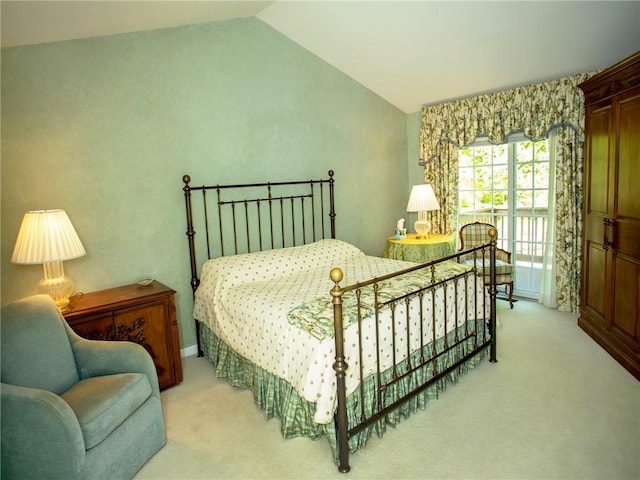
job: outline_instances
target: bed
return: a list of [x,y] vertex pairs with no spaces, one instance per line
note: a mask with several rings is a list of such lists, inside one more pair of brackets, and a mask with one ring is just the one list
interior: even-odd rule
[[[335,179],[331,170],[327,179],[246,184],[193,186],[188,175],[183,176],[190,264],[199,355],[205,355],[212,361],[218,376],[226,378],[232,385],[252,390],[257,405],[265,411],[266,418],[279,417],[284,437],[328,438],[340,472],[350,471],[349,456],[364,446],[373,433],[382,436],[386,430],[421,409],[445,387],[488,355],[491,362],[496,362],[495,253],[497,232],[493,230],[490,243],[430,263],[418,264],[365,255],[359,248],[336,238]],[[473,267],[460,260],[472,258],[489,267],[488,283]]]

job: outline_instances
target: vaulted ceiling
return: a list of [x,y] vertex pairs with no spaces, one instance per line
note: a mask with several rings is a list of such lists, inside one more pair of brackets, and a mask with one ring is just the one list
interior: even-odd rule
[[482,1],[169,1],[1,1],[2,47],[9,47],[223,20],[239,17],[255,16],[408,114],[417,111],[424,105],[513,87],[607,67],[640,50],[640,1],[486,2]]

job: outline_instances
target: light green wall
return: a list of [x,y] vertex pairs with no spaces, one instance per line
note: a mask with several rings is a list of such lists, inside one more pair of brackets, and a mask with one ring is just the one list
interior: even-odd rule
[[[424,183],[424,167],[419,165],[419,139],[422,116],[420,111],[406,115],[407,135],[407,184],[405,198],[406,198],[404,206],[406,206],[412,186]],[[406,226],[409,231],[414,231],[413,224],[417,219],[417,213],[410,213],[406,212],[402,214],[406,220]]]
[[176,289],[182,349],[195,344],[181,177],[188,172],[197,184],[324,178],[329,168],[336,171],[337,223],[338,236],[361,247],[366,253],[379,255],[398,217],[403,215],[407,197],[407,157],[407,115],[257,19],[251,18],[183,27],[7,49],[2,49],[2,303],[34,293],[43,269],[39,266],[12,265],[9,261],[22,216],[27,210],[61,208],[67,211],[88,253],[85,257],[65,262],[65,271],[76,280],[77,290],[86,292],[131,283],[148,275]]

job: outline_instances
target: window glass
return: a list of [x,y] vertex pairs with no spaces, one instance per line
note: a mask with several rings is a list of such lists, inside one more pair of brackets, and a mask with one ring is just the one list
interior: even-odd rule
[[476,221],[492,223],[499,231],[498,246],[512,252],[512,259],[516,264],[516,272],[514,276],[515,290],[525,296],[537,297],[546,229],[550,177],[550,153],[547,140],[533,142],[521,136],[516,141],[501,145],[490,145],[485,139],[470,147],[459,149],[459,226]]

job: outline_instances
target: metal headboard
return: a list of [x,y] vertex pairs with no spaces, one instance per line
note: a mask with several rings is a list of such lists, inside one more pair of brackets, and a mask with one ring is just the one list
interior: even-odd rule
[[[335,238],[334,172],[330,169],[328,179],[227,185],[212,185],[190,186],[191,179],[189,175],[183,176],[187,226],[191,272],[191,284],[194,294],[199,284],[199,274],[198,253],[208,259],[218,256],[231,255],[306,244],[325,238]],[[196,228],[203,229],[206,251],[195,243]],[[200,200],[194,203],[194,195]],[[201,220],[194,223],[194,217]],[[214,195],[206,195],[210,190]],[[227,248],[230,242],[233,248]]]

